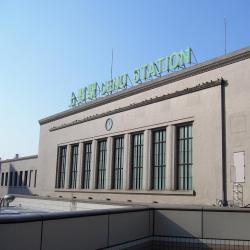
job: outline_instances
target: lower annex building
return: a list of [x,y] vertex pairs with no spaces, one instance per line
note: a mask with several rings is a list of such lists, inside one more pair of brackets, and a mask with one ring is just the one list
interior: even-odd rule
[[95,100],[40,120],[40,136],[38,156],[32,156],[1,161],[0,178],[0,195],[7,193],[14,193],[44,196],[114,201],[123,202],[127,201],[149,203],[155,202],[171,204],[212,205],[217,203],[230,204],[234,199],[234,189],[240,187],[243,194],[241,198],[244,205],[250,203],[250,169],[249,165],[250,143],[250,46],[229,54],[178,71]]

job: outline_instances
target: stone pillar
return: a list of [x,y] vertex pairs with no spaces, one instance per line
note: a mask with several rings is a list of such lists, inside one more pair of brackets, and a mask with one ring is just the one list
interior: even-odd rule
[[164,187],[168,190],[172,190],[173,186],[173,181],[172,174],[174,165],[173,162],[173,144],[174,146],[173,137],[173,127],[174,126],[170,125],[166,128],[166,167],[165,171],[166,170],[165,174],[166,178],[166,187]]
[[71,145],[67,145],[66,160],[65,178],[65,182],[64,189],[68,189],[69,187],[69,180],[70,172],[71,156]]
[[130,187],[131,163],[131,156],[130,152],[131,144],[131,135],[129,134],[125,134],[124,137],[124,152],[123,169],[123,188],[124,190],[128,190]]
[[143,190],[150,190],[151,188],[151,181],[152,171],[151,167],[152,153],[152,131],[150,130],[145,130],[144,132],[144,136],[143,155]]
[[90,189],[95,189],[96,187],[96,183],[97,161],[97,148],[98,144],[97,140],[93,140],[92,145],[91,161],[91,165],[90,182]]
[[106,189],[111,189],[112,187],[112,177],[113,161],[112,163],[113,157],[113,141],[114,141],[113,137],[108,137],[107,142],[107,151],[106,168]]
[[83,151],[84,145],[83,143],[79,143],[78,151],[78,155],[77,168],[78,168],[77,175],[77,183],[76,187],[77,189],[81,189],[82,177],[83,161]]

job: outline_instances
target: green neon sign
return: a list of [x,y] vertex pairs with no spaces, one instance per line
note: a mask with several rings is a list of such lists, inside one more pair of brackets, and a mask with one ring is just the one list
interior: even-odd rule
[[145,64],[140,67],[134,69],[132,78],[130,78],[128,74],[123,74],[105,82],[100,84],[96,82],[90,84],[86,87],[80,88],[77,92],[73,92],[70,99],[70,103],[69,107],[74,107],[95,99],[99,97],[112,94],[121,90],[129,87],[129,83],[133,86],[144,82],[150,80],[160,77],[165,73],[167,73],[181,69],[191,64],[191,48],[187,48],[178,52],[174,52],[168,56],[162,57],[149,64]]

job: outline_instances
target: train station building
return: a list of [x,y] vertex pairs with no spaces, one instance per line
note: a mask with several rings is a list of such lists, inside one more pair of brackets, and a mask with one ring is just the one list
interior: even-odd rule
[[[14,193],[58,197],[103,201],[196,205],[220,205],[235,204],[246,205],[250,203],[250,170],[249,166],[250,142],[250,46],[223,56],[201,63],[185,67],[184,62],[192,51],[187,50],[169,56],[134,71],[135,86],[129,87],[129,75],[124,75],[116,79],[116,84],[105,82],[103,95],[88,102],[78,102],[78,95],[72,94],[70,109],[39,120],[40,130],[38,156],[20,157],[1,161],[0,177],[1,177],[0,193]],[[162,65],[169,72],[165,75],[159,73]],[[79,92],[86,99],[87,88]],[[98,86],[91,84],[91,92],[93,98],[93,85],[98,91]],[[145,79],[141,79],[142,73]]]

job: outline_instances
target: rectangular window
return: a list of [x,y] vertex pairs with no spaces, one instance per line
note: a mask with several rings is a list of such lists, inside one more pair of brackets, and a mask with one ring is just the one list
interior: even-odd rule
[[14,186],[17,186],[18,182],[18,173],[16,170],[14,173]]
[[19,186],[22,186],[23,184],[22,179],[23,175],[23,171],[20,171],[19,178]]
[[12,186],[13,184],[13,172],[10,172],[9,182],[9,186]]
[[188,190],[192,189],[192,124],[187,124],[189,125],[178,126],[177,129],[177,189],[182,190]]
[[2,173],[1,178],[1,186],[5,185],[4,184],[4,173]]
[[5,186],[8,186],[8,172],[6,172],[5,181]]
[[24,174],[24,186],[27,186],[28,175],[28,171],[25,171]]
[[105,140],[101,141],[98,141],[98,161],[97,178],[97,188],[99,189],[103,189],[105,188],[106,170],[106,161],[107,149],[106,147],[107,141]]
[[165,129],[161,130],[153,131],[153,136],[152,140],[153,144],[152,150],[153,154],[152,161],[152,168],[153,166],[152,173],[153,176],[152,181],[152,188],[156,190],[160,190],[165,189],[165,175],[166,159],[166,130]]
[[35,170],[34,183],[34,187],[36,187],[37,175],[37,170]]
[[70,170],[69,183],[69,188],[76,188],[77,180],[77,170],[78,154],[78,144],[74,145],[72,145],[71,152]]
[[122,137],[116,137],[114,141],[114,152],[113,171],[113,188],[116,189],[122,189],[123,183],[123,161],[124,143],[124,138]]
[[31,181],[33,173],[33,170],[30,170],[29,179],[29,187],[31,187]]
[[82,183],[81,188],[85,189],[89,189],[90,187],[90,182],[91,164],[91,142],[89,143],[84,143],[84,148],[83,157],[84,161],[83,161],[82,178]]
[[58,188],[64,188],[65,181],[65,177],[66,161],[67,146],[63,146],[58,148],[58,160],[57,164],[56,179],[56,183],[55,187]]
[[136,134],[132,136],[132,189],[142,189],[143,171],[143,133],[139,133],[141,134]]

